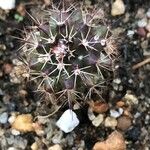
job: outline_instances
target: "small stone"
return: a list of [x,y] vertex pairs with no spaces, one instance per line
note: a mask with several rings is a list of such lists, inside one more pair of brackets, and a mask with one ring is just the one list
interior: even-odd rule
[[92,110],[93,109],[89,107],[88,110],[88,117],[91,121],[95,119],[96,116],[94,114]]
[[[14,66],[10,74],[10,81],[13,83],[18,84],[22,82],[22,80],[26,79],[24,78],[29,78],[30,75],[29,74],[28,70],[26,66],[22,64],[23,65],[20,65]],[[21,62],[17,62],[18,64]]]
[[138,104],[138,100],[136,96],[132,94],[128,91],[127,90],[126,96],[125,94],[124,98],[127,103],[127,104],[132,105],[134,105]]
[[113,80],[114,83],[119,84],[121,83],[121,79],[117,78]]
[[45,5],[48,6],[51,4],[51,0],[44,0]]
[[5,130],[0,127],[0,137],[2,137],[4,135],[5,131]]
[[73,146],[74,142],[75,136],[74,134],[68,134],[65,139],[66,141],[68,146]]
[[12,129],[11,132],[14,136],[15,134],[15,136],[20,135],[20,132],[18,130]]
[[121,15],[125,13],[125,5],[123,1],[121,0],[117,0],[112,4],[111,15],[114,16]]
[[131,118],[133,117],[130,111],[130,107],[125,109],[124,110],[123,115]]
[[123,107],[125,104],[126,103],[122,101],[118,101],[116,104],[117,107]]
[[107,140],[100,142],[98,142],[94,145],[93,150],[126,150],[126,146],[125,141],[122,134],[117,131],[112,132],[108,137]]
[[17,116],[13,115],[9,117],[8,122],[11,124],[15,121],[16,117]]
[[132,124],[131,118],[130,118],[126,116],[122,116],[119,118],[118,118],[117,122],[118,120],[117,128],[123,130],[123,131],[128,129]]
[[94,119],[92,122],[92,124],[96,127],[97,127],[103,122],[104,118],[105,117],[101,114],[100,114],[95,118]]
[[105,127],[109,127],[114,128],[117,126],[117,122],[116,118],[112,117],[107,117],[105,120],[105,124],[104,122],[105,126]]
[[150,115],[148,113],[145,118],[145,124],[149,124],[150,122]]
[[127,129],[126,136],[127,134],[127,139],[132,141],[135,142],[139,139],[139,137],[141,134],[141,127],[137,126],[133,127],[132,129],[128,130]]
[[137,10],[135,18],[141,19],[145,17],[145,9],[140,7],[141,8],[137,8],[139,9]]
[[148,19],[144,18],[140,20],[139,20],[137,24],[138,26],[138,27],[142,28],[146,26],[147,24],[147,20]]
[[136,115],[135,113],[134,118],[136,118],[136,119],[140,117],[141,115],[141,113],[140,112],[136,112]]
[[10,74],[13,68],[12,64],[6,63],[3,65],[3,70],[5,74]]
[[15,2],[16,4],[15,0],[4,0],[6,1],[0,0],[0,8],[7,10],[15,8]]
[[14,147],[9,147],[8,150],[19,150]]
[[78,148],[78,150],[85,150],[82,148]]
[[110,116],[116,118],[117,118],[123,114],[123,110],[124,109],[120,108],[117,110],[119,111],[111,109],[110,112]]
[[0,123],[3,124],[7,123],[8,117],[8,113],[4,112],[5,113],[0,114]]
[[150,32],[150,20],[149,20],[145,28],[146,28],[147,31]]
[[69,109],[65,111],[56,123],[56,124],[60,129],[66,133],[71,132],[79,123],[79,119],[78,119],[76,114],[70,109]]
[[146,14],[149,19],[150,17],[150,8],[149,8]]
[[73,110],[77,110],[80,109],[80,105],[81,104],[78,103],[74,104],[73,109]]
[[0,94],[1,96],[4,95],[3,91],[0,87]]
[[22,132],[29,132],[34,131],[32,119],[32,116],[29,114],[21,114],[23,115],[18,115],[15,120],[12,124],[12,128]]
[[58,133],[57,131],[53,137],[52,136],[52,141],[54,144],[58,144],[61,143],[63,136],[63,132],[62,131],[58,131]]
[[58,144],[55,145],[50,147],[49,146],[48,150],[63,150],[61,146]]
[[131,38],[132,38],[135,33],[133,30],[128,30],[127,32],[127,36]]
[[5,51],[6,49],[6,45],[2,44],[0,44],[0,50],[1,50]]
[[130,14],[131,13],[127,12],[126,11],[125,16],[123,20],[124,23],[128,23],[130,18]]
[[38,144],[39,143],[35,142],[31,145],[31,150],[39,150]]
[[137,34],[142,37],[145,37],[146,35],[146,33],[145,28],[141,27],[140,26],[137,30]]
[[44,135],[44,132],[41,125],[37,122],[36,123],[32,123],[32,128],[33,126],[34,130],[38,136],[40,136]]
[[145,40],[141,42],[141,45],[142,49],[147,49],[149,45],[148,40]]
[[94,102],[93,101],[89,102],[90,107],[92,108],[93,112],[100,113],[105,113],[108,109],[109,107],[107,103],[98,101]]

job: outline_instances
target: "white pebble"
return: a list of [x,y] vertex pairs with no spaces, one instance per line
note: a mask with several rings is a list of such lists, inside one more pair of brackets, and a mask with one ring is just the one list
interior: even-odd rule
[[114,83],[119,84],[121,83],[121,79],[117,78],[113,80]]
[[126,99],[127,104],[131,105],[138,104],[138,98],[134,95],[132,93],[131,95],[128,91],[124,97],[125,101]]
[[12,128],[11,133],[16,136],[21,134],[20,133],[18,130],[14,129],[13,130]]
[[123,1],[124,0],[117,0],[112,4],[111,15],[114,16],[121,15],[125,13],[125,5]]
[[135,32],[132,30],[128,30],[127,35],[128,37],[132,38]]
[[62,150],[62,147],[58,144],[55,145],[50,147],[49,146],[48,150]]
[[120,107],[118,111],[116,110],[110,110],[110,116],[116,118],[117,118],[122,115],[123,111],[122,107],[121,109]]
[[9,147],[8,150],[18,150],[14,147]]
[[6,10],[15,8],[15,0],[0,0],[0,6],[1,8]]
[[109,127],[114,128],[117,126],[117,122],[116,118],[112,117],[107,117],[105,120],[105,124],[104,122],[105,126],[105,127]]
[[0,114],[0,123],[3,124],[7,123],[8,117],[8,113],[4,112],[5,113]]
[[147,20],[148,19],[144,18],[140,20],[139,20],[137,24],[139,28],[140,27],[145,27],[147,24]]
[[56,124],[60,129],[66,133],[71,132],[79,123],[79,121],[76,114],[70,109],[69,109],[65,111],[56,123]]
[[97,117],[96,116],[92,122],[92,124],[96,127],[97,127],[103,122],[104,118],[105,117],[101,114],[100,113]]
[[91,108],[89,106],[88,111],[88,117],[91,121],[95,119],[96,117],[93,112]]
[[9,117],[8,122],[11,124],[15,121],[16,117],[16,116],[13,115]]
[[137,112],[136,113],[134,116],[135,119],[136,117],[136,119],[140,117],[141,115],[141,113]]
[[124,110],[121,108],[119,108],[119,112],[122,116]]
[[80,109],[80,106],[77,102],[75,105],[74,103],[73,109],[76,110]]

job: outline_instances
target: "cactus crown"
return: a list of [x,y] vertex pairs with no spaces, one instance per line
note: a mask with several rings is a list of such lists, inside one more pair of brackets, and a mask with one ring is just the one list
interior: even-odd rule
[[35,24],[28,29],[27,29],[24,36],[23,41],[25,41],[22,47],[22,52],[26,58],[29,68],[30,68],[31,80],[35,80],[38,81],[37,87],[37,91],[43,91],[49,94],[49,99],[53,102],[55,100],[64,101],[68,100],[69,104],[73,101],[79,99],[91,99],[92,96],[97,97],[101,96],[102,88],[105,82],[110,76],[110,71],[112,70],[112,66],[116,53],[116,48],[114,42],[113,37],[108,27],[105,25],[104,20],[103,11],[99,9],[94,10],[88,9],[82,4],[78,5],[74,4],[70,5],[66,10],[62,2],[61,4],[54,6],[53,4],[50,9],[44,12],[46,13],[42,21],[39,20],[30,15]]

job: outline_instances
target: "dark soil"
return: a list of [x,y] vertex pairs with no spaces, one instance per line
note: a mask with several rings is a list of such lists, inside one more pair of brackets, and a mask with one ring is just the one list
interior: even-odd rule
[[[133,66],[149,57],[150,57],[150,37],[144,36],[136,32],[131,39],[127,34],[128,30],[132,30],[134,31],[138,29],[136,23],[138,19],[135,17],[137,13],[140,8],[145,9],[145,14],[150,7],[150,0],[125,0],[126,9],[126,13],[118,17],[112,17],[109,10],[108,14],[109,22],[113,30],[121,28],[121,34],[119,38],[121,42],[119,47],[120,55],[117,62],[120,67],[116,70],[114,78],[120,78],[121,82],[118,86],[122,86],[123,88],[120,92],[119,88],[112,87],[109,96],[110,102],[112,106],[126,94],[126,92],[130,90],[137,97],[139,102],[135,107],[134,105],[131,112],[133,117],[133,123],[131,127],[127,130],[123,132],[124,137],[127,142],[127,150],[149,150],[150,146],[150,107],[150,64],[146,64],[136,69],[132,69]],[[16,50],[20,47],[20,41],[16,40],[13,36],[19,37],[21,32],[20,32],[25,26],[30,24],[30,20],[28,15],[22,16],[21,17],[21,13],[24,13],[24,10],[17,10],[21,3],[25,9],[29,12],[36,11],[37,9],[42,7],[46,9],[49,7],[45,5],[43,1],[38,1],[34,0],[32,1],[18,0],[17,4],[15,9],[9,11],[5,11],[0,8],[0,113],[6,111],[10,117],[12,112],[18,112],[21,114],[27,113],[31,114],[35,116],[40,113],[40,115],[45,115],[50,113],[49,106],[43,102],[43,106],[37,106],[37,101],[39,101],[36,94],[33,92],[34,86],[26,80],[21,80],[21,83],[16,84],[11,81],[10,74],[14,67],[13,60],[17,58],[19,60],[18,54],[20,53]],[[81,122],[79,126],[74,130],[76,137],[73,145],[70,146],[66,144],[64,149],[66,150],[77,149],[76,145],[82,140],[85,142],[85,149],[91,150],[93,146],[97,141],[105,139],[113,130],[112,129],[101,126],[97,128],[92,125],[88,118],[87,113],[87,107],[79,109],[81,110],[76,114],[79,114]],[[28,142],[24,149],[31,149],[30,147],[33,143],[36,138],[41,139],[44,137],[39,137],[34,133],[20,134],[18,138],[24,139]],[[9,129],[11,127],[9,123],[3,124],[0,123],[0,128],[6,132],[2,135],[10,138],[10,133]],[[103,4],[109,7],[111,11],[111,0],[103,0]],[[10,147],[14,147],[14,145],[8,144],[5,148],[1,144],[0,149],[5,150]],[[48,149],[46,143],[41,144],[41,149],[45,150]],[[147,40],[148,44],[144,49],[140,44]],[[28,93],[24,96],[20,95],[19,91],[24,90]],[[14,18],[16,14],[24,19],[20,21]],[[59,117],[63,110],[54,115],[55,119]],[[140,114],[140,117],[136,118],[135,116],[136,112]],[[0,133],[0,142],[3,143],[2,138]],[[98,3],[95,3],[99,0],[95,0],[92,4]],[[127,21],[124,20],[129,14]],[[68,135],[63,134],[64,138]]]

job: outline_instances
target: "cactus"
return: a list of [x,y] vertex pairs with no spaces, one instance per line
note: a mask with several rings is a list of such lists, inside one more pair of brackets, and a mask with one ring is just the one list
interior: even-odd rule
[[63,2],[58,5],[52,5],[50,9],[45,11],[44,17],[40,20],[30,15],[33,21],[33,25],[26,29],[23,39],[22,39],[24,43],[21,48],[22,53],[25,58],[28,64],[31,78],[31,80],[37,81],[37,91],[44,92],[52,103],[59,102],[65,103],[64,102],[68,101],[70,108],[72,103],[81,100],[87,100],[93,98],[98,98],[102,99],[102,92],[106,82],[110,79],[112,69],[114,60],[117,54],[116,46],[115,41],[111,32],[104,20],[103,10],[99,9],[93,9],[87,8],[82,4],[73,4],[66,8]]

